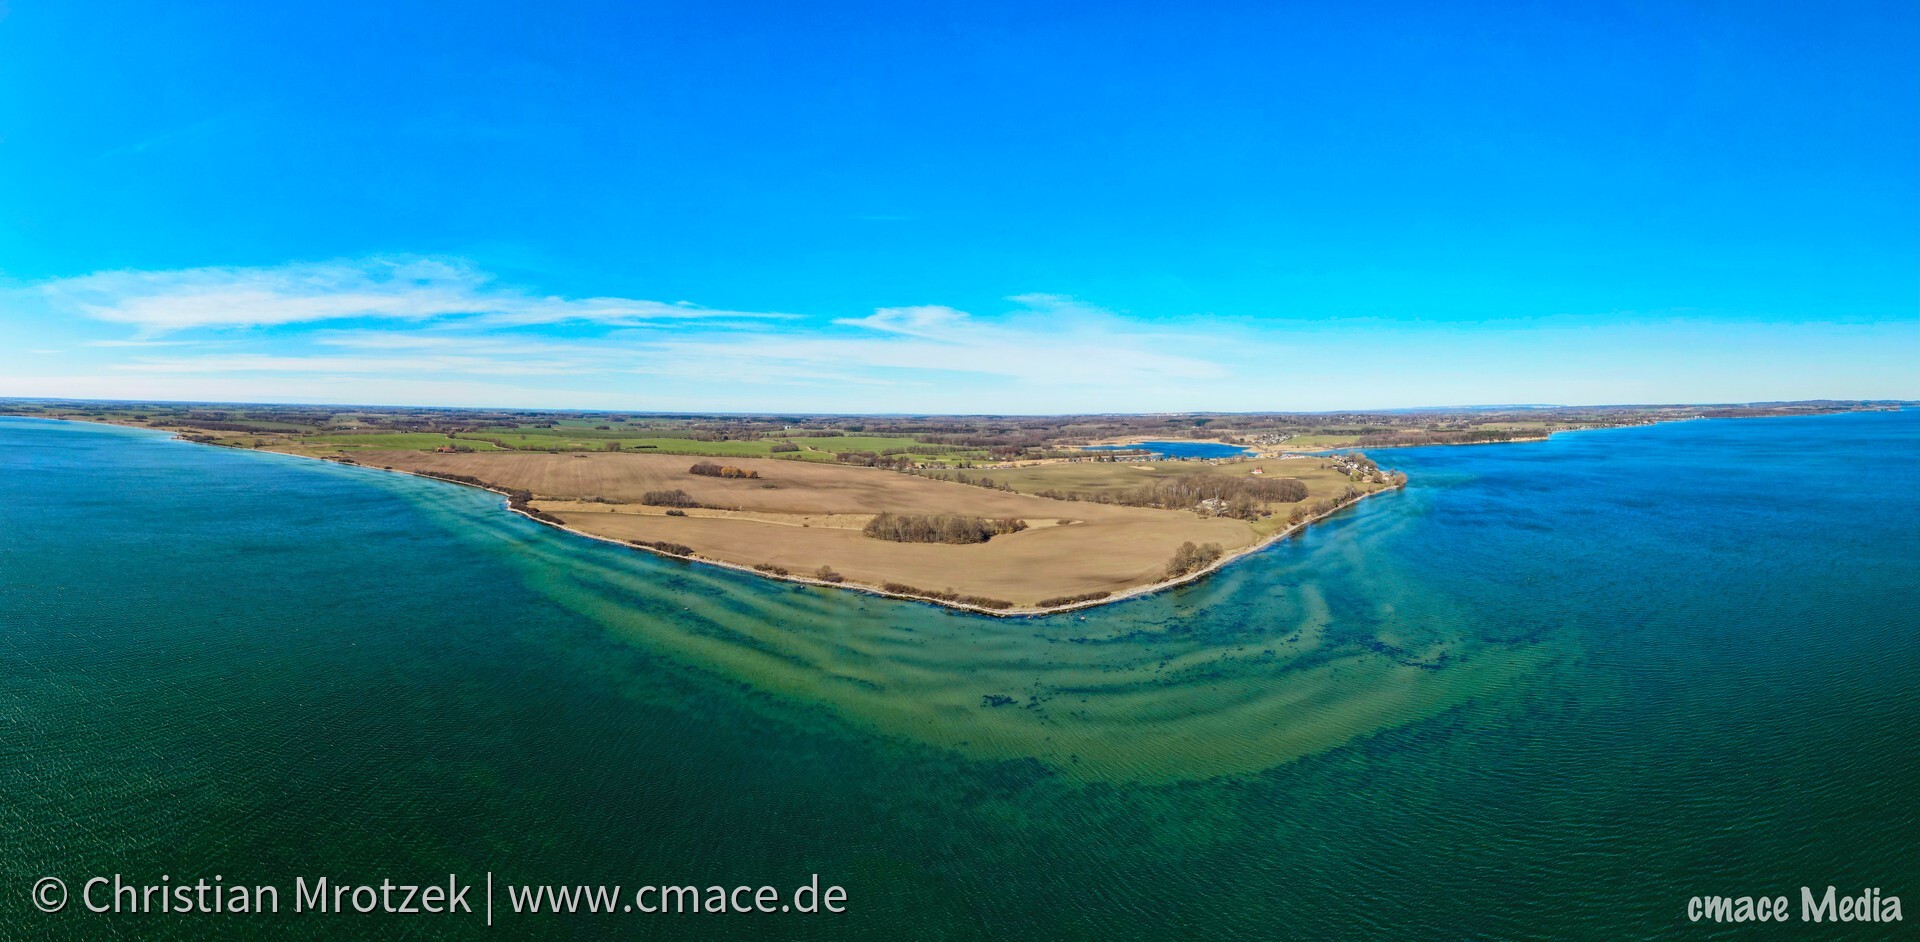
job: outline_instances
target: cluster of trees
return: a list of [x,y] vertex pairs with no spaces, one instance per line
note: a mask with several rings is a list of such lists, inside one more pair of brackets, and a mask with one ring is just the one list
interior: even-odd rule
[[868,537],[906,543],[972,544],[985,542],[997,535],[1018,532],[1027,528],[1026,521],[1012,518],[989,518],[977,516],[944,514],[923,515],[882,512],[869,521],[863,531]]
[[1105,591],[1098,591],[1076,595],[1052,597],[1038,601],[1037,606],[1041,608],[1048,608],[1104,599],[1111,596],[1111,592]]
[[791,442],[780,441],[772,443],[769,450],[773,453],[780,453],[797,452],[801,450],[799,446]]
[[844,582],[844,577],[827,565],[823,565],[814,573],[814,578],[829,583],[839,583]]
[[842,463],[860,466],[882,468],[904,472],[913,466],[913,459],[904,455],[884,455],[871,452],[845,452],[836,454],[836,460]]
[[695,508],[703,506],[683,490],[679,489],[670,490],[651,490],[644,493],[641,502],[646,505],[684,508]]
[[671,555],[682,557],[691,557],[695,553],[691,547],[681,544],[665,541],[653,541],[634,539],[628,541],[631,545],[653,549]]
[[1192,541],[1186,541],[1178,548],[1169,561],[1166,571],[1167,578],[1177,578],[1203,569],[1217,561],[1225,554],[1221,544],[1211,542],[1197,546]]
[[703,461],[693,465],[688,471],[693,474],[712,477],[734,479],[758,479],[760,476],[757,471],[747,470],[732,466],[724,466],[716,463]]
[[942,591],[927,590],[898,582],[889,582],[882,585],[882,590],[890,594],[915,596],[997,610],[1011,609],[1014,605],[1010,601],[981,596],[960,594],[950,589]]
[[758,571],[780,576],[785,576],[790,575],[790,570],[784,567],[768,563],[757,563],[753,568]]

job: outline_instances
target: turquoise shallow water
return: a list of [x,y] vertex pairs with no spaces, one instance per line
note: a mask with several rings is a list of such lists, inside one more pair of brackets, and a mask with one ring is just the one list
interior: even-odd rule
[[849,912],[836,916],[502,917],[496,937],[974,938],[1717,937],[1683,918],[1688,896],[1876,886],[1920,906],[1920,644],[1920,412],[1689,423],[1564,435],[1544,443],[1381,451],[1412,483],[1191,587],[1074,616],[998,621],[831,590],[787,586],[582,541],[498,511],[498,497],[451,485],[279,456],[220,450],[99,426],[0,418],[0,805],[0,938],[355,936],[486,937],[478,919],[38,914],[27,893],[39,875],[209,876],[286,885],[296,875],[427,878],[448,872],[536,882],[794,884],[814,873],[848,888]]

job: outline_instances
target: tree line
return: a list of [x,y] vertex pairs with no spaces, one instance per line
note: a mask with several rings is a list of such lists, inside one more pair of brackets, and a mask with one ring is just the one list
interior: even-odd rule
[[1220,500],[1225,506],[1218,515],[1242,519],[1256,519],[1265,512],[1267,505],[1277,503],[1296,503],[1307,498],[1308,490],[1305,482],[1294,478],[1272,478],[1232,477],[1221,475],[1192,475],[1153,481],[1124,491],[1086,493],[1047,490],[1037,491],[1036,496],[1064,500],[1166,509],[1187,509],[1207,500]]
[[670,490],[652,490],[644,492],[641,502],[648,505],[656,506],[682,508],[698,508],[704,506],[679,488]]

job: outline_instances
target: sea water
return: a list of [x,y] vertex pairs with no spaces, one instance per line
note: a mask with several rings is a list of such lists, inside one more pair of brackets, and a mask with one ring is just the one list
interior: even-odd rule
[[[1150,597],[1047,618],[995,619],[824,588],[793,586],[579,539],[503,512],[497,494],[293,457],[199,446],[136,429],[0,417],[0,880],[0,938],[478,937],[1081,938],[1596,937],[1688,935],[1691,896],[1866,891],[1920,898],[1920,746],[1920,412],[1690,422],[1558,435],[1547,442],[1377,451],[1412,481],[1197,583]],[[79,894],[87,877],[291,885],[294,879],[484,879],[505,883],[799,885],[813,875],[847,890],[846,913],[769,915],[442,916],[89,913]],[[46,875],[70,883],[71,906],[43,914],[29,892]]]

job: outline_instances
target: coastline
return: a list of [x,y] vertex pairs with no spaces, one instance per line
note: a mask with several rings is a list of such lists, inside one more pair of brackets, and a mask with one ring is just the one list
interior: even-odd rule
[[832,582],[799,575],[770,573],[747,565],[693,555],[680,555],[579,529],[534,515],[503,500],[512,492],[495,485],[452,480],[430,474],[372,466],[348,459],[307,455],[264,449],[250,449],[193,440],[178,432],[139,425],[62,417],[22,416],[52,421],[79,422],[167,434],[172,441],[252,452],[257,451],[385,473],[398,474],[486,491],[502,497],[502,508],[536,523],[590,540],[681,561],[719,567],[770,580],[862,592],[880,597],[931,604],[958,611],[1004,618],[1045,616],[1083,610],[1149,595],[1195,582],[1238,560],[1247,557],[1377,495],[1401,490],[1405,484],[1392,485],[1362,494],[1354,500],[1303,520],[1222,556],[1209,565],[1176,578],[1133,587],[1104,597],[1043,608],[996,609],[926,596],[889,592],[882,588],[854,582]]

